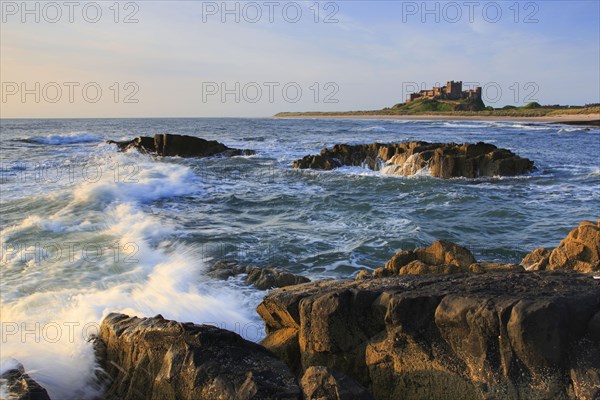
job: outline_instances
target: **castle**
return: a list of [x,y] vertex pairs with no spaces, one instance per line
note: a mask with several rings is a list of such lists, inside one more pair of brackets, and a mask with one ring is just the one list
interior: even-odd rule
[[428,98],[426,99],[445,100],[459,100],[463,99],[482,100],[482,91],[481,87],[477,87],[473,90],[462,91],[462,81],[455,82],[450,80],[445,86],[434,87],[430,90],[422,90],[415,93],[411,93],[406,101],[407,103],[418,99]]

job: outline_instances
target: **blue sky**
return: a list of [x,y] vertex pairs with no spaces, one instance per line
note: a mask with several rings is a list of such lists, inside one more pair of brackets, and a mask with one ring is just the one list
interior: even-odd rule
[[[154,1],[120,2],[116,16],[113,1],[99,2],[82,10],[90,2],[80,2],[70,23],[64,6],[60,20],[50,23],[56,11],[38,2],[40,22],[36,22],[32,13],[24,16],[19,2],[2,2],[1,45],[2,117],[54,117],[269,116],[279,111],[379,109],[402,101],[415,84],[427,87],[450,80],[480,83],[484,88],[484,99],[488,105],[523,104],[532,99],[544,104],[580,104],[600,102],[600,1],[554,1],[444,2],[361,1],[309,2],[227,2],[231,14],[224,14],[223,2],[176,1],[164,2]],[[101,18],[92,23],[95,9],[102,11]],[[123,23],[129,13],[136,22]],[[298,8],[303,14],[293,23]],[[28,7],[35,10],[36,2],[28,2]],[[69,81],[74,91],[69,100]],[[22,97],[23,87],[31,92]],[[257,9],[263,16],[255,19]],[[433,12],[423,16],[425,8]],[[98,87],[102,94],[94,97]]]

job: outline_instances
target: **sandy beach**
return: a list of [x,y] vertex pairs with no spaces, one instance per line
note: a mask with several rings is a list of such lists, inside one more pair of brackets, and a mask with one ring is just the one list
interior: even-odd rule
[[290,116],[275,116],[275,118],[290,119],[312,119],[316,118],[321,119],[370,119],[409,120],[470,120],[511,121],[538,122],[551,123],[562,123],[569,124],[571,123],[582,124],[589,121],[591,126],[594,121],[596,126],[600,120],[600,114],[578,114],[532,117],[496,116],[472,116],[450,115],[429,114],[417,115],[328,115],[308,114],[304,115]]

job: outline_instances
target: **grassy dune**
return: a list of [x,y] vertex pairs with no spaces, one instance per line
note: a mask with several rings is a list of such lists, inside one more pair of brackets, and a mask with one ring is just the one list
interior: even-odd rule
[[501,109],[494,109],[490,107],[485,107],[481,104],[474,104],[463,101],[448,101],[424,99],[408,103],[402,103],[389,108],[379,110],[332,112],[282,112],[275,115],[275,117],[342,117],[365,116],[423,116],[427,115],[438,116],[459,116],[482,117],[547,117],[577,115],[597,115],[600,120],[600,106],[582,107],[541,107],[536,102],[520,107],[507,106]]

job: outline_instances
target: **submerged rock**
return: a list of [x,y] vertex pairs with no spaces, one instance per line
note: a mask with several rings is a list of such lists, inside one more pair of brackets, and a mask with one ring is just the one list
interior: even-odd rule
[[268,294],[257,310],[265,322],[268,335],[262,343],[287,362],[292,369],[301,373],[313,366],[323,366],[344,373],[371,390],[376,399],[594,399],[600,395],[600,282],[586,274],[556,272],[514,272],[478,274],[406,275],[375,279],[315,282],[276,290]]
[[379,143],[356,145],[337,144],[331,149],[323,149],[319,155],[310,155],[292,163],[293,168],[330,170],[342,166],[366,166],[374,171],[382,168],[389,174],[407,176],[416,174],[422,171],[426,171],[433,176],[443,178],[462,177],[473,178],[483,176],[506,176],[523,174],[534,170],[534,163],[528,159],[519,157],[507,149],[500,149],[493,145],[485,143],[467,144],[415,142],[407,142],[396,144],[387,144]]
[[0,394],[5,395],[7,400],[51,400],[46,390],[27,374],[25,372],[23,365],[19,363],[14,367],[4,372],[0,377]]
[[213,278],[222,279],[226,279],[232,276],[243,274],[247,274],[245,280],[247,284],[253,285],[260,290],[264,290],[289,286],[303,283],[310,282],[308,278],[290,273],[282,270],[276,267],[269,267],[261,268],[249,266],[242,266],[234,261],[219,261],[211,266],[207,274]]
[[295,377],[285,364],[262,346],[245,340],[236,333],[210,326],[164,320],[161,316],[150,318],[137,318],[119,314],[109,314],[102,323],[98,340],[103,349],[100,353],[100,362],[111,378],[104,399],[109,400],[158,400],[198,400],[302,399],[302,394]]
[[116,144],[121,151],[126,151],[130,149],[136,149],[141,152],[155,154],[160,156],[199,157],[207,157],[216,155],[233,156],[254,154],[253,150],[243,150],[230,148],[220,142],[214,141],[210,141],[196,137],[184,135],[162,134],[157,134],[153,137],[139,137],[129,141],[118,142],[116,141],[108,141],[108,143]]

